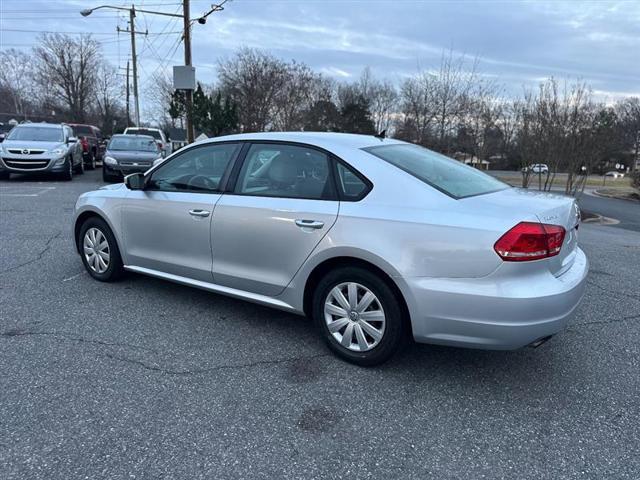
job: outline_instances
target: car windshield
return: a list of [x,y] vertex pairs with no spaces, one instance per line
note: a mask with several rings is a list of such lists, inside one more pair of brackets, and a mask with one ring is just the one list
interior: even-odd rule
[[53,142],[63,142],[63,132],[61,128],[41,127],[33,127],[16,127],[7,135],[7,140]]
[[364,148],[363,150],[384,160],[405,171],[446,194],[455,198],[461,198],[488,193],[509,188],[508,185],[480,171],[455,160],[422,147],[410,144],[395,144]]
[[130,128],[131,129],[127,129],[126,133],[129,134],[146,135],[151,136],[157,140],[162,140],[161,136],[160,131],[156,130],[140,129]]
[[110,142],[108,148],[109,150],[132,151],[157,152],[159,150],[155,140],[147,137],[122,136],[120,137],[113,137]]

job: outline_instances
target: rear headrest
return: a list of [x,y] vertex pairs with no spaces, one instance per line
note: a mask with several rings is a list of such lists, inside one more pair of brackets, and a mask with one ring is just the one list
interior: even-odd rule
[[297,177],[297,171],[296,160],[291,156],[281,153],[274,157],[271,161],[268,172],[268,176],[271,181],[278,183],[291,185],[295,184]]

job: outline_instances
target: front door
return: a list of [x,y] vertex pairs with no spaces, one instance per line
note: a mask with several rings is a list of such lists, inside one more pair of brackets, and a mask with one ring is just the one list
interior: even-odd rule
[[123,208],[123,230],[128,265],[135,266],[207,282],[212,282],[211,218],[216,204],[221,197],[219,186],[222,177],[241,147],[236,143],[202,145],[190,148],[172,158],[151,173],[145,189],[130,191]]
[[277,295],[282,292],[309,255],[334,224],[338,213],[339,203],[336,199],[331,172],[331,161],[325,153],[308,147],[271,143],[255,143],[248,149],[233,192],[224,194],[214,209],[212,230],[213,248],[213,275],[215,283],[264,295]]

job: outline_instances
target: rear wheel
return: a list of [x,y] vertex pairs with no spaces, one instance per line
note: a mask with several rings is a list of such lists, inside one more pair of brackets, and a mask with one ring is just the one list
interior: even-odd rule
[[96,156],[94,152],[90,152],[89,157],[86,164],[86,168],[90,170],[94,170],[96,167]]
[[83,263],[86,269],[91,276],[97,280],[107,282],[116,280],[122,275],[124,271],[120,253],[114,236],[108,225],[101,218],[93,217],[87,220],[81,227],[78,240],[79,248]]
[[84,160],[81,158],[80,162],[75,166],[74,171],[77,174],[83,174],[85,170],[84,164]]
[[329,348],[340,357],[352,363],[364,366],[373,366],[384,362],[392,356],[403,341],[403,310],[392,289],[379,276],[368,270],[356,267],[347,267],[330,272],[319,282],[314,293],[312,308],[313,318]]

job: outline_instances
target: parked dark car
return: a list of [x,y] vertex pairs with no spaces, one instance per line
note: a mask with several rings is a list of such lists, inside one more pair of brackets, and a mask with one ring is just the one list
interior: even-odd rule
[[103,138],[102,134],[99,128],[91,125],[81,124],[69,124],[73,129],[78,138],[83,150],[83,158],[85,165],[88,169],[94,169],[97,162],[102,160],[103,152],[100,146]]
[[153,166],[154,161],[162,158],[160,148],[154,137],[146,135],[131,135],[119,134],[113,136],[109,142],[105,153],[103,165],[103,180],[106,182],[112,182],[121,181],[123,177],[129,174],[139,172],[144,172]]

